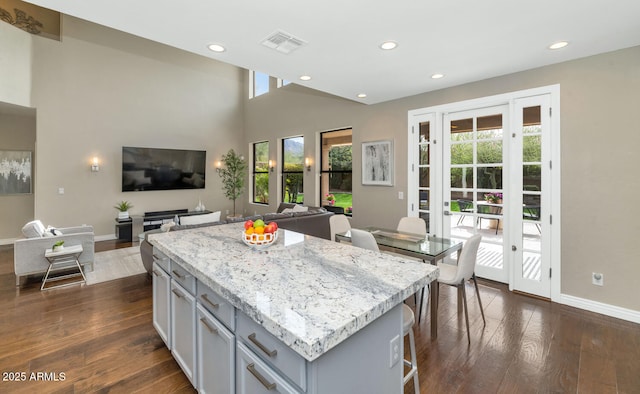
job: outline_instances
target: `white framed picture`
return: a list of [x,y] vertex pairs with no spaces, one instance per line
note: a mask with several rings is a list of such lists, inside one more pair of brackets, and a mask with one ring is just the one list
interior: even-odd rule
[[25,194],[31,194],[32,190],[32,176],[31,155],[31,151],[18,151],[0,150],[0,195]]
[[362,185],[369,185],[393,186],[393,144],[392,140],[381,140],[383,141],[362,142]]

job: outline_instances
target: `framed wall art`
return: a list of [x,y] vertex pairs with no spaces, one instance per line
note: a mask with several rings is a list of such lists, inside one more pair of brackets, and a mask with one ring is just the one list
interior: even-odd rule
[[28,151],[22,151],[0,150],[0,195],[23,194],[28,194],[32,193],[32,159],[31,161],[32,152]]
[[362,142],[362,185],[369,185],[393,186],[393,144],[392,140],[381,140],[383,141]]

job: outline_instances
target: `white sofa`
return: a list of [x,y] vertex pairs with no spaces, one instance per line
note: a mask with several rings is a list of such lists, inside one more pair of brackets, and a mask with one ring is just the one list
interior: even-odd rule
[[[27,275],[45,273],[50,265],[44,255],[46,250],[52,248],[53,244],[59,241],[64,241],[64,246],[82,245],[83,251],[79,257],[79,261],[85,271],[93,271],[94,251],[94,231],[92,226],[81,226],[55,229],[56,236],[50,232],[46,232],[41,223],[31,224],[38,221],[28,223],[23,229],[23,233],[28,237],[14,241],[14,267],[16,278],[16,286],[20,286],[20,278]],[[24,229],[31,225],[27,230]]]

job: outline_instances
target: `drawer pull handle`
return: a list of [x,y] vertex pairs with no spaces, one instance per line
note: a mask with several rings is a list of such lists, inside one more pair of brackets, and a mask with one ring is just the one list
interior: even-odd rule
[[210,299],[209,299],[207,294],[203,294],[201,295],[201,299],[202,299],[214,308],[218,308],[220,304],[212,302]]
[[210,326],[206,319],[203,316],[200,320],[203,325],[212,333],[214,334],[218,334],[218,330],[215,328]]
[[276,387],[276,383],[271,383],[258,372],[255,368],[255,367],[254,363],[249,363],[246,368],[249,372],[260,381],[260,382],[266,389],[270,391],[275,389]]
[[175,270],[172,270],[172,273],[179,279],[184,279],[185,277],[185,276],[180,274],[180,273]]
[[184,296],[181,292],[176,289],[173,289],[172,291],[178,298],[182,299]]
[[277,349],[271,350],[270,350],[260,342],[256,339],[256,335],[257,334],[253,333],[248,336],[248,339],[252,342],[261,350],[270,357],[275,357],[277,354]]

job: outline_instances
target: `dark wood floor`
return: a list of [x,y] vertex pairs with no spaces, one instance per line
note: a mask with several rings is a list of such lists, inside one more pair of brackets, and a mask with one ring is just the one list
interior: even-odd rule
[[[640,326],[635,324],[511,293],[503,285],[482,281],[480,288],[488,325],[484,329],[475,297],[469,297],[472,343],[467,345],[464,319],[457,312],[455,290],[444,286],[441,292],[439,338],[431,342],[428,318],[415,327],[421,393],[577,393],[640,393]],[[135,392],[193,392],[191,386],[152,326],[151,280],[144,274],[91,286],[76,286],[40,292],[38,279],[29,281],[19,289],[15,287],[12,246],[0,247],[0,367],[4,378],[0,383],[0,392],[34,393]],[[96,251],[131,245],[106,241],[96,243]],[[5,381],[12,373],[25,373],[27,381]],[[40,371],[59,381],[44,381]],[[405,393],[413,393],[412,382],[405,387]]]

